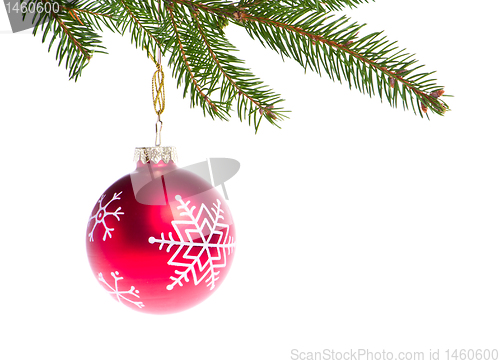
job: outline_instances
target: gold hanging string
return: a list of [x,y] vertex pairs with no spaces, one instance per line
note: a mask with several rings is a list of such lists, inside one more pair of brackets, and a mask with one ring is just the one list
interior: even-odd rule
[[165,101],[164,78],[164,74],[161,63],[156,62],[153,57],[149,54],[150,58],[155,62],[157,69],[154,74],[152,80],[152,95],[154,107],[155,111],[159,118],[163,112],[165,108]]
[[155,63],[157,69],[154,74],[152,80],[152,95],[154,108],[155,112],[158,116],[156,124],[156,136],[155,145],[160,147],[161,143],[161,137],[162,123],[160,115],[162,114],[165,108],[165,101],[164,78],[164,74],[161,63],[161,53],[158,49],[158,58],[159,62],[156,62],[151,54],[148,52],[149,56]]
[[[152,55],[148,52],[149,56],[155,63],[157,69],[154,74],[152,80],[152,95],[154,108],[155,112],[158,116],[156,124],[156,137],[155,144],[158,148],[161,144],[161,133],[163,124],[161,120],[161,115],[165,108],[165,98],[164,79],[164,75],[161,63],[161,49],[159,45],[157,47],[157,56],[158,62],[154,59]],[[158,3],[158,14],[161,10],[160,4],[160,0]]]

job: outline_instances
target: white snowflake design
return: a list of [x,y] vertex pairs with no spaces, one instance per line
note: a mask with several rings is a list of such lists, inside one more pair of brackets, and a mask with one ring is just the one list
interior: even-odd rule
[[108,227],[105,221],[105,218],[110,215],[114,216],[119,222],[121,218],[117,215],[122,215],[125,213],[120,211],[122,207],[118,207],[114,212],[110,212],[106,211],[106,210],[111,203],[116,200],[120,200],[120,196],[123,191],[119,192],[120,193],[115,193],[110,201],[106,205],[102,205],[105,195],[104,193],[100,198],[98,202],[99,204],[99,208],[95,215],[91,216],[88,223],[89,226],[91,222],[94,218],[94,225],[91,232],[88,235],[91,243],[95,240],[93,234],[95,229],[98,225],[102,223],[105,228],[105,232],[103,237],[103,241],[105,241],[107,236],[112,237],[110,232],[116,229]]
[[[179,216],[186,216],[188,220],[175,220],[171,222],[180,241],[174,241],[171,231],[167,240],[162,231],[160,240],[153,237],[148,238],[150,244],[159,243],[159,251],[166,244],[168,245],[166,251],[169,252],[175,245],[176,249],[167,264],[184,268],[183,270],[175,270],[176,276],[170,276],[172,281],[166,288],[171,291],[176,285],[183,286],[182,281],[189,282],[188,274],[191,273],[195,285],[198,285],[204,279],[211,291],[215,288],[215,283],[219,278],[220,269],[226,267],[226,256],[232,253],[236,244],[233,237],[229,235],[229,225],[222,223],[224,212],[221,208],[221,203],[217,198],[217,203],[213,203],[213,207],[209,210],[203,203],[195,217],[194,214],[195,206],[189,207],[190,201],[184,202],[181,196],[177,195],[176,200],[180,202],[177,208],[182,211]],[[184,247],[187,247],[181,257],[191,262],[187,263],[176,261],[176,257],[180,254]],[[203,242],[192,242],[196,236],[201,238]],[[183,235],[179,227],[180,225],[186,225]],[[197,253],[195,248],[192,254],[191,250],[196,247],[202,247]],[[202,221],[201,217],[204,212],[207,216]],[[208,228],[208,234],[204,234],[203,230]],[[209,248],[216,248],[217,254],[213,255],[215,249]],[[221,230],[226,229],[225,235]],[[212,242],[215,238],[217,242]]]
[[132,285],[128,291],[120,291],[118,288],[118,281],[125,279],[119,276],[119,272],[115,271],[110,273],[114,280],[114,287],[107,283],[103,276],[101,272],[98,274],[98,280],[104,283],[110,290],[106,292],[116,296],[117,299],[121,304],[123,299],[124,300],[135,305],[140,308],[143,308],[144,306],[143,302],[134,301],[124,296],[126,295],[130,295],[137,298],[140,298],[139,294],[139,290],[138,290]]

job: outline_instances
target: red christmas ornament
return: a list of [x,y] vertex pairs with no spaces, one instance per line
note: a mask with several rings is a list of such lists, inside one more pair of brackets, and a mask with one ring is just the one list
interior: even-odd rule
[[118,301],[131,308],[141,312],[157,314],[175,313],[192,307],[204,300],[218,288],[227,274],[234,256],[235,234],[231,213],[225,201],[213,187],[197,175],[176,166],[176,153],[174,147],[155,147],[151,148],[137,148],[135,158],[137,165],[136,170],[118,180],[107,189],[98,200],[91,214],[87,229],[87,252],[92,271],[102,286]]

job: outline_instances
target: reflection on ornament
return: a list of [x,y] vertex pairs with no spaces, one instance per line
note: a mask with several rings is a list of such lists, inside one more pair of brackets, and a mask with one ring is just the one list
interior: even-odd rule
[[[218,288],[228,272],[234,256],[235,240],[234,226],[231,214],[225,201],[211,185],[196,175],[177,167],[175,163],[176,156],[175,149],[168,146],[136,150],[137,170],[121,178],[108,188],[97,202],[92,212],[87,229],[87,250],[91,267],[98,280],[118,301],[131,308],[143,312],[161,314],[178,312],[192,307],[205,299]],[[108,272],[115,281],[108,284],[102,272]],[[126,282],[128,290],[119,287],[119,281]],[[105,195],[114,197],[105,203]]]

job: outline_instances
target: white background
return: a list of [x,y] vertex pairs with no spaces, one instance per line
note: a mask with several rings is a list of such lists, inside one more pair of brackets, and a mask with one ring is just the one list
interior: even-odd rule
[[368,23],[366,32],[380,30],[418,57],[455,98],[448,99],[452,110],[444,118],[433,115],[429,121],[338,84],[303,71],[291,59],[283,63],[278,55],[251,40],[241,29],[231,26],[226,30],[250,68],[284,97],[292,115],[279,129],[264,123],[256,136],[252,128],[234,118],[228,122],[204,118],[200,109],[191,109],[171,78],[167,78],[167,105],[164,117],[164,144],[177,146],[182,166],[213,157],[230,157],[242,162],[240,172],[226,184],[236,225],[239,244],[231,272],[219,290],[203,304],[179,314],[163,316],[144,315],[119,305],[104,292],[90,272],[85,251],[85,231],[90,212],[101,193],[114,181],[135,168],[131,158],[135,146],[153,145],[155,116],[151,100],[151,79],[155,66],[125,38],[107,32],[103,40],[110,54],[95,56],[78,82],[68,81],[66,69],[57,66],[54,52],[28,31],[12,35],[4,8],[0,12],[0,144],[2,153],[0,243],[0,363],[289,363],[292,349],[303,351],[366,349],[373,351],[420,351],[439,350],[443,361],[446,349],[500,349],[499,241],[500,200],[498,86],[496,47],[499,33],[496,1],[484,1],[479,5],[453,0],[381,0],[347,12],[355,20]]

